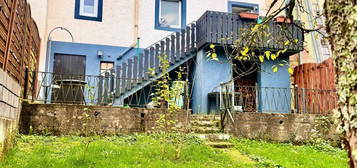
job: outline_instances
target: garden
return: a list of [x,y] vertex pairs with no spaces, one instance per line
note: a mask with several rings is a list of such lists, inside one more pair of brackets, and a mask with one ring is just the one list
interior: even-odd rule
[[155,134],[137,134],[118,136],[105,137],[95,136],[84,137],[74,136],[60,136],[16,135],[14,148],[10,149],[0,164],[0,167],[9,168],[60,168],[64,167],[69,168],[73,167],[86,168],[91,167],[96,168],[113,167],[153,167],[158,168],[163,167],[187,167],[198,168],[203,167],[238,168],[260,167],[263,168],[311,168],[321,167],[328,168],[333,168],[348,167],[347,163],[348,159],[345,151],[339,148],[332,147],[328,144],[322,145],[315,145],[309,144],[299,145],[295,145],[288,143],[275,143],[263,141],[233,138],[227,141],[235,145],[233,147],[220,149],[207,146],[205,142],[192,134],[183,134],[157,133]]

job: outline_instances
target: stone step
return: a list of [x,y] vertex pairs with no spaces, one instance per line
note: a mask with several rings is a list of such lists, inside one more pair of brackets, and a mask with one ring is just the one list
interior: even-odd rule
[[202,121],[213,121],[211,120],[215,121],[218,120],[218,121],[220,120],[220,116],[218,115],[208,115],[198,114],[194,114],[192,115],[191,116],[191,121],[197,120]]
[[221,133],[214,133],[212,134],[197,134],[195,135],[201,139],[201,140],[215,142],[226,141],[230,139],[231,137],[230,135]]
[[206,142],[205,144],[211,147],[216,148],[230,148],[234,147],[234,144],[233,144],[229,142],[221,141],[223,142]]
[[210,121],[202,120],[204,121],[200,120],[194,120],[192,121],[191,119],[191,126],[200,126],[215,127],[213,126],[218,127],[220,123],[218,122],[220,121]]
[[191,132],[194,133],[206,134],[209,133],[219,133],[221,131],[220,128],[216,127],[199,127],[191,126]]

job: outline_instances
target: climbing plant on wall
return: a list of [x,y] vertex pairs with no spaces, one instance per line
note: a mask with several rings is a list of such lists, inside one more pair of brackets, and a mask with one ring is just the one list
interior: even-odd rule
[[357,35],[357,4],[356,0],[326,0],[325,5],[326,29],[329,35],[328,38],[330,42],[331,46],[335,69],[335,82],[337,87],[338,97],[338,106],[334,113],[338,126],[338,131],[344,134],[344,143],[350,159],[350,167],[357,167],[357,110],[356,106],[357,102]]

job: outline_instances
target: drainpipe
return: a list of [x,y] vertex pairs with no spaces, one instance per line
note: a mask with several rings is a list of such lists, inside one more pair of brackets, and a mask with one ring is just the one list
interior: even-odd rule
[[117,60],[119,60],[123,57],[130,51],[136,47],[137,47],[136,55],[138,56],[139,54],[139,43],[140,39],[139,34],[139,2],[141,0],[134,0],[134,29],[133,38],[133,42],[130,46],[130,47],[125,50],[118,56]]

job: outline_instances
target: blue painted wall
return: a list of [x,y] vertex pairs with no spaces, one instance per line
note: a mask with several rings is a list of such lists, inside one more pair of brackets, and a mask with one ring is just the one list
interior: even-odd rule
[[[127,47],[100,45],[91,44],[77,43],[53,41],[51,45],[51,51],[49,60],[50,61],[46,60],[46,72],[53,72],[54,62],[54,54],[82,55],[86,57],[86,75],[92,75],[96,76],[100,75],[100,62],[103,61],[114,62],[114,66],[120,65],[124,62],[127,62],[129,58],[133,57],[137,52],[135,48],[131,50],[126,54],[119,59],[117,59],[121,54],[129,48]],[[95,77],[87,77],[86,80],[88,86],[96,86],[98,82],[99,78]],[[91,102],[95,104],[97,100],[89,100],[90,93],[84,92],[85,96],[86,102]],[[98,57],[97,54],[98,50],[102,50],[104,54],[102,57]],[[49,103],[51,100],[51,89],[48,97],[46,98]],[[97,97],[98,92],[92,91],[93,96]]]
[[[133,49],[123,57],[117,61],[117,59],[121,53],[125,51],[128,47],[101,45],[90,44],[78,43],[65,42],[53,41],[51,45],[50,61],[45,63],[47,68],[49,63],[49,71],[53,73],[54,54],[58,53],[59,54],[63,54],[82,55],[86,56],[86,75],[100,75],[100,61],[107,61],[114,62],[115,66],[121,65],[123,61],[127,62],[129,58],[136,54],[136,49]],[[104,55],[101,59],[97,55],[98,50],[103,51]]]
[[277,62],[284,60],[289,62],[289,56],[280,56],[280,58],[278,61],[266,60],[261,66],[261,70],[258,74],[258,78],[259,96],[259,108],[258,108],[260,112],[276,112],[285,113],[290,112],[291,108],[291,104],[290,99],[291,95],[290,88],[290,76],[288,72],[288,67],[279,67],[279,69],[276,73],[272,71],[272,66],[277,64]]
[[220,62],[207,60],[206,53],[202,48],[197,54],[196,61],[196,65],[194,68],[193,74],[194,78],[192,82],[193,87],[192,102],[192,107],[193,113],[203,113],[207,114],[209,109],[208,96],[209,92],[219,91],[214,89],[220,85],[221,82],[225,82],[231,79],[231,65],[225,61],[228,59],[221,53],[217,53],[219,58]]

